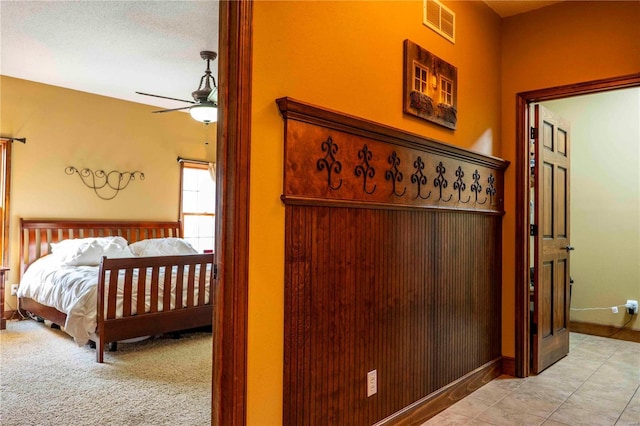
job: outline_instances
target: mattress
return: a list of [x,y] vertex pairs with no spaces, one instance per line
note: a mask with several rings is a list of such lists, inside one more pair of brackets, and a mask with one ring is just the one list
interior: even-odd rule
[[[18,290],[18,297],[30,298],[39,303],[53,308],[66,314],[66,323],[61,325],[66,333],[72,336],[79,346],[85,345],[90,340],[96,340],[97,314],[98,272],[99,266],[69,266],[59,256],[49,255],[37,260],[25,271]],[[118,280],[116,317],[121,317],[123,311],[124,271],[121,271]],[[171,272],[171,309],[175,303],[175,284],[177,280],[177,267],[172,267]],[[159,300],[158,310],[162,310],[163,288],[165,268],[160,268],[159,281]],[[209,269],[206,274],[205,303],[209,303],[209,280],[211,275]],[[134,293],[131,309],[132,314],[136,313],[137,300]],[[146,295],[145,306],[149,311],[151,298],[148,290]],[[151,271],[146,274],[146,288],[150,290]],[[137,286],[138,278],[137,271],[134,270],[133,281],[133,287]],[[184,269],[184,280],[187,280],[188,269]],[[196,281],[200,271],[199,265],[196,269]],[[105,294],[108,289],[108,278],[107,276]],[[197,287],[195,295],[197,301],[198,293]],[[186,299],[186,289],[182,299]]]

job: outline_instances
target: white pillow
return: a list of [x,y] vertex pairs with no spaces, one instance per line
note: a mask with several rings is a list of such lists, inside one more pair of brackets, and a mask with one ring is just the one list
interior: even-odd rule
[[110,258],[134,257],[127,245],[127,241],[123,238],[118,236],[112,236],[110,237],[102,237],[64,240],[59,243],[52,243],[52,253],[57,256],[61,257],[61,262],[66,265],[75,266],[91,266],[98,265],[102,257],[106,256]]
[[132,253],[137,256],[164,256],[175,255],[196,254],[197,252],[186,240],[179,238],[169,237],[167,238],[160,238],[143,240],[130,244],[129,247]]
[[[82,246],[87,245],[96,240],[96,237],[91,237],[87,238],[79,238],[69,239],[63,240],[59,242],[50,244],[51,252],[55,254],[65,255],[76,251]],[[104,237],[106,238],[113,239],[113,237]]]

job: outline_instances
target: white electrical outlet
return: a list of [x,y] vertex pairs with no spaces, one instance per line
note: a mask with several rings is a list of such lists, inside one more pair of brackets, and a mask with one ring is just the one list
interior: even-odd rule
[[373,395],[377,393],[377,370],[373,370],[367,373],[367,397],[371,397]]
[[634,315],[638,313],[638,301],[636,300],[627,300],[625,307],[627,308],[627,312],[632,315]]
[[19,284],[12,284],[11,287],[11,295],[13,296],[17,295]]
[[612,313],[617,314],[618,312],[618,308],[617,306],[613,306],[612,308],[611,306]]

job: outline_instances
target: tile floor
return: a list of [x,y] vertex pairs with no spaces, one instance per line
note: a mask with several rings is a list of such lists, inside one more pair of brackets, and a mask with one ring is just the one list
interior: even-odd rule
[[570,338],[570,354],[537,376],[532,376],[524,379],[502,376],[491,382],[428,421],[423,425],[559,425],[640,425],[640,343],[636,343],[581,334],[571,333]]

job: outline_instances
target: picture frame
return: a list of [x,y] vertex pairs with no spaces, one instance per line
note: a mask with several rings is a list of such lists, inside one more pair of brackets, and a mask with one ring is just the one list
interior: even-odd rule
[[457,68],[409,40],[405,40],[403,49],[404,65],[403,93],[404,95],[403,112],[445,127],[455,131],[457,124]]

